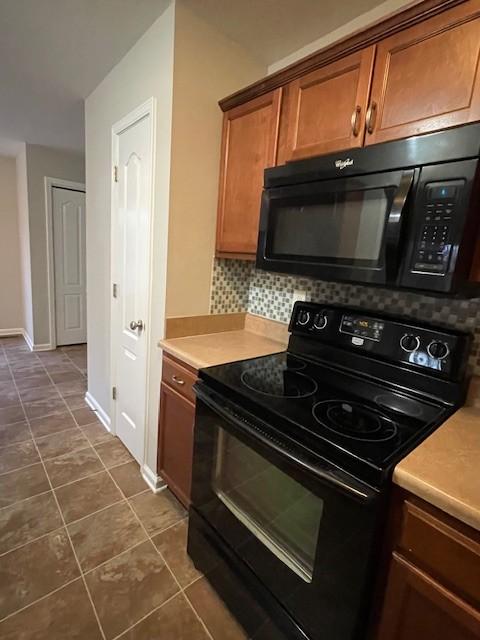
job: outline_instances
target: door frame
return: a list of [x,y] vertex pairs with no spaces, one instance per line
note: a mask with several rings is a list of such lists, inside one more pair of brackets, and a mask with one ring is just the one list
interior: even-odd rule
[[[110,276],[109,281],[110,311],[110,429],[112,434],[116,436],[116,402],[111,391],[116,384],[117,370],[116,348],[118,343],[115,333],[116,326],[114,322],[115,312],[115,299],[113,295],[114,273],[116,254],[117,197],[117,191],[115,179],[115,168],[118,164],[119,156],[119,135],[124,131],[149,115],[151,122],[150,134],[151,164],[151,182],[149,186],[148,201],[149,206],[148,229],[149,240],[148,245],[148,252],[147,313],[143,335],[147,345],[150,345],[150,334],[152,311],[153,242],[155,191],[156,128],[156,98],[151,97],[144,102],[114,124],[111,130],[111,226],[110,230],[111,234]],[[151,358],[150,349],[146,348],[144,401],[145,405],[145,415],[143,439],[143,453],[141,466],[145,464],[148,440],[150,363]]]
[[46,350],[54,350],[57,346],[56,323],[55,302],[56,298],[54,268],[54,250],[53,227],[53,188],[59,188],[86,193],[86,184],[52,177],[44,176],[44,182],[46,221],[46,238],[47,260],[47,289],[48,301],[49,323],[49,342],[45,347]]

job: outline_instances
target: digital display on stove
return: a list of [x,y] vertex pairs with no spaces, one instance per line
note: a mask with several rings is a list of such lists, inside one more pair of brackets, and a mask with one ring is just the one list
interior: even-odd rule
[[353,336],[378,342],[381,340],[384,327],[384,322],[371,318],[344,314],[342,317],[340,328],[340,332]]

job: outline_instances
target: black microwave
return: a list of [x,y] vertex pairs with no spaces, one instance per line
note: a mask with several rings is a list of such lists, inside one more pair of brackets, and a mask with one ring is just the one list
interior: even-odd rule
[[265,170],[262,198],[256,266],[263,270],[309,276],[326,280],[411,289],[431,293],[471,296],[480,294],[479,282],[480,244],[478,240],[480,217],[480,122],[447,130],[295,162]]

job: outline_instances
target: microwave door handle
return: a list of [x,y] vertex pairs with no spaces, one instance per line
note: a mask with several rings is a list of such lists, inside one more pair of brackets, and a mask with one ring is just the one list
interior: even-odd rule
[[399,248],[402,224],[402,217],[406,201],[413,183],[415,171],[413,169],[404,171],[400,180],[399,185],[395,193],[390,211],[388,216],[386,232],[385,253],[386,281],[391,282],[396,281],[398,262]]

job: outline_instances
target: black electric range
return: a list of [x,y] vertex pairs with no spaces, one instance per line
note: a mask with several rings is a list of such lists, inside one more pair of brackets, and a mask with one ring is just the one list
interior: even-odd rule
[[[207,574],[252,637],[261,638],[261,630],[251,629],[244,606],[238,607],[225,580],[228,573],[235,575],[253,596],[256,604],[275,627],[274,638],[309,638],[313,640],[351,640],[365,637],[378,543],[384,521],[391,474],[396,463],[462,404],[465,392],[465,370],[470,343],[468,334],[347,308],[297,302],[292,314],[289,345],[285,352],[204,369],[198,382],[191,506],[188,549],[196,565]],[[212,557],[222,569],[212,571]]]

